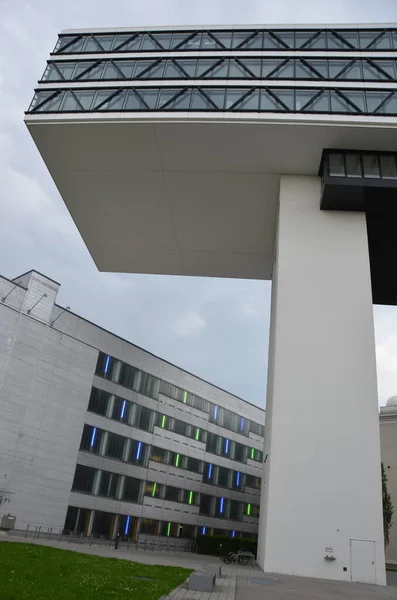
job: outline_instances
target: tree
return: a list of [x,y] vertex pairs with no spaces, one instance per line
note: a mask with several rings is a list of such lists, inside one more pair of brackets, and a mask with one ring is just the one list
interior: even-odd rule
[[383,461],[381,465],[382,479],[382,493],[383,515],[384,539],[385,546],[387,546],[389,542],[389,532],[392,525],[392,519],[394,508],[392,503],[390,494],[387,488],[387,479],[386,474],[384,468]]

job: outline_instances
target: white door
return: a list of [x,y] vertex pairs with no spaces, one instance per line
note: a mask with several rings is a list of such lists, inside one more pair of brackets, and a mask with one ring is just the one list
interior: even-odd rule
[[375,551],[375,541],[352,539],[350,540],[351,560],[351,579],[354,582],[369,583],[376,583]]

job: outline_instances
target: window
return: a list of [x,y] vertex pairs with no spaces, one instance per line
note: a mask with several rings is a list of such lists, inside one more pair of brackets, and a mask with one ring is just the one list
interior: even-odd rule
[[147,482],[145,483],[144,494],[145,496],[149,496],[155,498],[160,498],[162,489],[163,486],[155,482]]
[[380,171],[379,167],[378,156],[376,155],[364,154],[363,158],[364,178],[380,178]]
[[126,400],[115,396],[112,413],[112,419],[123,421],[121,422],[129,423],[130,417],[132,410],[133,404]]
[[141,491],[142,481],[138,479],[130,477],[125,477],[123,492],[121,499],[128,502],[139,503],[140,501],[140,497]]
[[141,466],[144,466],[146,463],[146,444],[140,441],[136,440],[131,440],[130,445],[129,455],[128,462]]
[[246,463],[247,457],[247,448],[245,445],[235,442],[234,459],[234,460],[239,462]]
[[91,391],[90,399],[88,407],[88,411],[104,416],[106,416],[108,404],[111,395],[107,392],[97,389],[93,387]]
[[100,450],[101,442],[103,435],[103,431],[95,427],[88,425],[84,425],[80,449],[90,451],[98,454]]
[[155,462],[166,464],[168,463],[168,462],[167,458],[169,453],[167,450],[157,447],[153,446],[152,445],[151,450],[150,460],[152,460]]
[[229,503],[229,518],[235,520],[242,520],[243,504],[240,502],[234,500],[230,500]]
[[182,492],[182,502],[190,505],[194,505],[198,502],[195,501],[198,499],[198,495],[196,492],[189,490],[183,489]]
[[214,476],[215,468],[213,464],[211,463],[206,463],[205,462],[204,467],[203,479],[205,483],[213,483],[214,481]]
[[212,453],[217,454],[219,453],[218,449],[219,443],[218,444],[219,438],[220,437],[211,432],[208,432],[207,436],[206,451]]
[[98,495],[107,497],[115,499],[117,498],[118,490],[120,479],[120,475],[110,472],[106,471],[102,471],[101,474]]
[[261,487],[261,479],[258,477],[248,474],[246,474],[246,484],[245,482],[246,487],[250,487],[256,489],[260,489]]
[[171,486],[165,486],[164,499],[170,501],[176,502],[180,502],[180,495],[182,490],[178,488]]
[[125,442],[126,444],[126,438],[122,436],[112,433],[108,433],[108,439],[105,451],[105,456],[119,460],[123,460],[124,456]]
[[201,494],[200,503],[200,513],[205,515],[212,516],[213,512],[213,496],[208,495],[204,494]]
[[197,473],[202,473],[203,466],[203,462],[195,458],[190,457],[186,457],[186,469]]
[[158,520],[150,519],[141,519],[140,530],[141,533],[151,535],[156,535],[158,532],[159,525],[159,521]]
[[151,432],[153,431],[153,427],[155,412],[150,409],[146,407],[137,405],[137,414],[135,426],[143,430]]
[[139,372],[136,368],[129,365],[125,363],[121,363],[121,367],[120,372],[118,383],[130,389],[135,389],[135,381]]
[[231,472],[229,469],[222,467],[218,467],[218,485],[225,487],[230,487],[230,478]]
[[387,179],[397,179],[397,174],[396,161],[395,156],[380,155],[380,162],[381,166],[382,178]]
[[72,487],[72,491],[74,491],[91,494],[93,493],[93,489],[95,477],[97,470],[93,468],[81,465],[76,465],[76,469]]
[[361,178],[362,176],[361,162],[361,158],[359,154],[351,154],[349,153],[345,155],[346,163],[346,171],[347,177],[356,178]]
[[340,177],[344,177],[346,175],[345,171],[344,160],[344,154],[329,153],[329,172],[330,176]]

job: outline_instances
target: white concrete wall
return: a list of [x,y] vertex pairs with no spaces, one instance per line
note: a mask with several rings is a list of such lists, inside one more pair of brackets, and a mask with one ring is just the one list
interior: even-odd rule
[[[53,303],[56,295],[51,289],[51,282],[40,282],[41,276],[32,278],[24,298],[22,288],[16,288],[0,306],[0,515],[9,513],[17,517],[16,527],[20,529],[28,525],[61,528],[64,523],[87,406],[98,352],[94,349],[51,328],[47,324],[53,307],[46,303],[32,317],[20,312],[34,297],[39,298],[47,292],[47,300]],[[14,285],[10,282],[0,280],[0,291],[10,291]]]
[[[361,213],[323,212],[319,209],[320,179],[316,177],[282,176],[281,180],[278,237],[273,287],[272,329],[270,350],[265,452],[269,454],[265,467],[265,491],[263,495],[260,531],[259,563],[266,571],[343,580],[351,580],[350,540],[355,538],[375,541],[376,583],[385,584],[380,467],[380,452],[372,302],[365,215]],[[324,559],[326,547],[331,547],[336,560],[328,564]]]

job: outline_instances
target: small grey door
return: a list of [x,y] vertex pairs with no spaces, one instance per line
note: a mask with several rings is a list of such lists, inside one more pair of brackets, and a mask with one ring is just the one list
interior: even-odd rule
[[350,541],[351,563],[351,579],[354,582],[369,583],[376,583],[375,547],[375,541],[352,539]]

